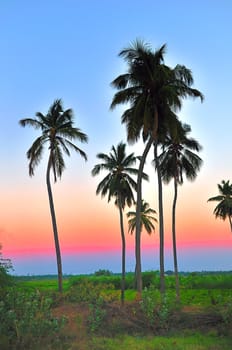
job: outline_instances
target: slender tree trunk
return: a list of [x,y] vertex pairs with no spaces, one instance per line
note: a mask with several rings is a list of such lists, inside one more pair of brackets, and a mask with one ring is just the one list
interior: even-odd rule
[[232,232],[232,218],[229,214],[229,220],[231,232]]
[[55,211],[51,186],[50,179],[51,159],[51,153],[50,155],[47,168],[46,178],[47,188],[49,200],[50,210],[52,221],[53,231],[55,244],[56,254],[57,263],[58,279],[58,288],[59,292],[62,292],[63,288],[62,283],[62,265],[60,248],[58,234]]
[[136,227],[135,242],[135,246],[136,268],[136,286],[138,294],[141,295],[142,291],[142,282],[141,255],[141,246],[140,217],[141,210],[142,194],[142,177],[145,161],[148,153],[151,147],[153,141],[151,136],[146,145],[143,153],[141,157],[138,171],[137,184],[137,194],[136,215]]
[[125,283],[125,260],[126,246],[124,229],[123,218],[123,213],[121,199],[119,195],[119,205],[120,223],[120,227],[122,243],[122,267],[121,286],[121,304],[123,307],[124,303]]
[[179,278],[178,269],[177,255],[176,238],[176,207],[178,191],[178,184],[176,178],[174,178],[174,195],[172,211],[172,231],[173,249],[174,267],[175,276],[176,288],[176,299],[178,303],[180,300]]
[[164,260],[164,229],[163,208],[163,199],[162,186],[162,182],[159,163],[158,159],[157,150],[158,144],[157,140],[154,144],[154,157],[156,165],[157,172],[158,186],[159,209],[159,224],[160,244],[160,289],[161,295],[164,295],[165,291],[165,281]]

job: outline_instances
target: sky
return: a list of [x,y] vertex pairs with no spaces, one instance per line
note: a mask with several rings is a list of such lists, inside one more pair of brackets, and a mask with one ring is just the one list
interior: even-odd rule
[[[217,184],[224,180],[231,180],[231,140],[232,120],[231,115],[232,47],[231,40],[232,24],[231,20],[232,4],[230,0],[197,0],[193,1],[177,0],[97,0],[0,0],[0,41],[1,45],[0,66],[0,157],[1,161],[0,188],[0,240],[4,257],[12,260],[15,275],[56,274],[56,260],[45,178],[47,155],[46,152],[33,177],[29,177],[26,152],[39,133],[35,129],[20,127],[18,121],[23,118],[32,117],[39,111],[45,114],[55,99],[61,98],[65,109],[72,108],[75,116],[75,125],[90,137],[88,144],[78,144],[88,155],[87,163],[74,153],[66,161],[66,168],[61,179],[53,187],[64,273],[79,274],[92,273],[100,269],[108,269],[114,272],[121,272],[121,244],[118,211],[113,202],[109,203],[95,194],[97,185],[105,173],[93,178],[90,171],[98,161],[95,155],[100,152],[107,153],[121,141],[126,142],[126,130],[119,120],[126,106],[120,106],[111,112],[110,105],[115,92],[110,84],[118,75],[126,72],[127,66],[117,54],[138,38],[150,44],[154,51],[166,42],[165,63],[172,67],[180,63],[192,70],[195,88],[201,91],[205,98],[203,103],[198,100],[185,100],[179,115],[181,120],[191,125],[192,131],[191,136],[197,139],[204,148],[200,155],[205,163],[194,182],[185,181],[179,189],[177,212],[177,239],[179,271],[232,270],[232,238],[228,222],[215,219],[213,215],[214,203],[207,203],[207,199],[217,194]],[[150,237],[146,232],[142,232],[142,267],[143,271],[159,269],[159,227]],[[165,270],[173,270],[171,230],[171,209],[173,194],[173,183],[164,186],[165,226]],[[143,198],[158,212],[157,180],[150,153],[144,168],[151,180],[143,187]],[[127,233],[127,221],[125,216],[126,242],[127,246],[126,271],[134,271],[134,237]],[[141,155],[144,145],[141,141],[127,148],[127,152]]]

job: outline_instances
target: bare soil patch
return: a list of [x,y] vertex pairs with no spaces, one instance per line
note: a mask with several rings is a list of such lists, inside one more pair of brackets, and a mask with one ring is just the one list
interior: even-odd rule
[[[219,331],[223,326],[223,320],[220,314],[213,310],[204,310],[203,308],[195,307],[184,307],[183,309],[173,312],[168,318],[164,326],[158,321],[151,325],[146,318],[142,311],[138,301],[133,302],[126,302],[124,306],[122,307],[119,302],[106,303],[104,306],[105,313],[104,317],[101,321],[101,326],[97,333],[103,336],[112,337],[119,334],[140,335],[163,335],[173,331],[178,332],[184,330],[199,331],[203,333],[206,333],[212,330]],[[65,316],[67,320],[64,332],[68,336],[72,338],[76,341],[85,343],[91,333],[89,317],[90,313],[89,305],[86,303],[64,303],[53,310],[54,316]]]

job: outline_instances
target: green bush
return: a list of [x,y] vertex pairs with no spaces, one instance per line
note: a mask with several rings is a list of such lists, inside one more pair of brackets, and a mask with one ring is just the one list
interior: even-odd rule
[[4,299],[0,299],[0,332],[1,336],[0,341],[0,348],[11,349],[36,349],[37,344],[50,344],[56,348],[58,348],[59,339],[58,334],[65,322],[64,318],[59,319],[51,316],[51,299],[44,297],[38,291],[30,292],[32,293],[25,292],[11,288],[6,293]]
[[66,300],[70,302],[95,302],[100,296],[104,290],[109,289],[113,290],[115,285],[111,284],[102,284],[104,283],[98,284],[94,283],[94,280],[93,280],[89,278],[85,277],[74,281],[76,282],[68,289],[68,291],[65,295]]
[[157,299],[156,301],[154,290],[154,286],[151,285],[150,288],[145,287],[142,293],[142,299],[140,303],[141,307],[142,310],[147,320],[149,325],[152,326],[154,325],[155,317],[155,308],[157,304]]
[[3,258],[1,250],[2,248],[1,244],[0,246],[0,288],[2,289],[9,286],[10,285],[12,285],[13,281],[13,277],[9,275],[10,270],[13,270],[13,267],[10,259],[7,259]]
[[161,329],[165,331],[169,329],[169,325],[171,317],[174,311],[178,309],[175,301],[175,297],[172,291],[168,292],[161,298],[160,294],[155,287],[152,285],[148,288],[145,287],[142,293],[142,299],[140,303],[143,312],[147,320],[149,326]]
[[223,328],[221,331],[222,334],[227,334],[231,336],[232,336],[232,297],[230,297],[225,305],[223,305],[220,309],[220,314],[223,320]]
[[88,325],[91,332],[95,332],[99,330],[101,328],[102,324],[103,321],[106,315],[106,311],[104,308],[104,302],[105,304],[103,297],[99,296],[95,301],[89,304],[90,314],[89,312],[88,321]]

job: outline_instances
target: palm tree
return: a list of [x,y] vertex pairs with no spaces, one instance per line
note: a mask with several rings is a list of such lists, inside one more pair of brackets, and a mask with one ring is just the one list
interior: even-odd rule
[[[155,231],[155,227],[152,221],[157,222],[157,219],[153,216],[157,213],[156,212],[155,210],[149,207],[149,203],[148,203],[143,200],[141,205],[140,222],[140,232],[142,232],[143,228],[144,228],[149,235],[154,231]],[[136,229],[136,211],[130,211],[127,213],[128,221],[128,229],[129,233],[133,234],[133,233]]]
[[228,218],[230,225],[231,233],[232,231],[232,184],[228,181],[222,180],[220,185],[219,183],[218,185],[219,195],[209,198],[208,201],[215,201],[219,202],[213,212],[216,218],[221,218],[219,219],[225,220]]
[[48,160],[46,174],[46,181],[51,215],[56,252],[58,276],[58,288],[61,293],[62,291],[62,265],[60,247],[54,204],[50,179],[51,172],[54,174],[54,182],[56,182],[58,176],[60,179],[65,168],[65,163],[63,153],[70,156],[69,148],[80,154],[87,161],[87,157],[84,151],[83,151],[72,142],[75,140],[83,142],[88,142],[87,134],[82,133],[80,129],[73,126],[74,118],[72,109],[63,110],[62,101],[59,99],[54,101],[46,115],[39,112],[37,112],[35,118],[31,118],[21,119],[19,122],[22,127],[30,126],[41,131],[41,135],[34,142],[27,152],[27,157],[29,161],[29,175],[34,176],[34,170],[41,160],[46,146],[47,144],[48,156]]
[[[92,171],[92,175],[95,176],[99,174],[103,170],[109,172],[97,186],[96,194],[101,194],[102,198],[108,193],[108,203],[112,197],[115,198],[115,203],[119,210],[120,220],[120,225],[122,245],[122,272],[121,295],[121,302],[124,303],[125,277],[125,256],[126,246],[124,229],[123,218],[123,211],[126,205],[131,206],[135,202],[134,197],[133,190],[136,190],[137,186],[135,181],[130,175],[138,175],[138,170],[133,167],[137,159],[133,153],[127,156],[126,153],[126,144],[121,142],[116,147],[112,146],[111,152],[108,154],[101,153],[97,154],[97,158],[101,160],[102,163],[95,165]],[[148,179],[147,175],[143,174],[143,179]]]
[[[114,96],[111,105],[111,109],[115,108],[118,104],[130,103],[129,108],[125,110],[121,117],[122,123],[126,123],[128,142],[134,143],[139,139],[141,132],[146,145],[143,154],[140,160],[139,170],[137,182],[136,231],[135,237],[136,245],[137,279],[137,289],[140,294],[142,289],[140,246],[140,222],[139,218],[141,210],[142,191],[141,186],[141,176],[145,162],[146,157],[152,144],[158,143],[159,125],[162,120],[167,118],[167,115],[171,115],[171,111],[180,109],[182,105],[182,99],[190,96],[203,98],[203,96],[198,90],[191,88],[193,81],[192,72],[184,66],[178,65],[174,68],[170,68],[164,64],[164,56],[166,45],[161,46],[161,48],[153,52],[149,45],[137,40],[130,46],[122,50],[119,54],[128,64],[128,69],[126,73],[119,76],[111,83],[118,91]],[[164,242],[163,211],[160,203],[159,217],[160,233],[160,263],[161,285],[161,292],[164,292]]]
[[[140,235],[143,229],[144,228],[149,235],[154,231],[155,231],[155,227],[153,221],[157,223],[157,219],[153,216],[157,213],[154,209],[150,208],[148,203],[142,200],[140,218]],[[130,211],[127,213],[128,221],[128,232],[132,234],[136,229],[136,211]],[[135,275],[136,277],[136,273],[137,267],[135,267]]]
[[174,194],[172,210],[172,235],[173,245],[174,267],[176,282],[176,295],[178,302],[180,297],[179,290],[178,261],[177,263],[176,231],[176,208],[178,192],[178,185],[183,185],[183,173],[187,179],[193,181],[196,177],[199,170],[202,164],[202,160],[194,151],[200,152],[201,148],[200,144],[194,138],[187,138],[191,130],[190,125],[179,123],[176,124],[176,128],[171,130],[169,134],[167,134],[165,139],[162,144],[163,152],[159,155],[158,160],[160,169],[161,177],[164,183],[169,183],[173,178],[174,182]]
[[[153,223],[154,222],[152,221],[157,222],[157,220],[154,216],[155,213],[156,215],[156,211],[154,209],[150,208],[148,203],[142,200],[141,206],[140,219],[140,235],[141,235],[143,228],[144,228],[149,235],[154,231],[155,231],[155,227]],[[128,221],[128,229],[129,233],[133,234],[134,231],[136,231],[136,211],[130,211],[127,213]],[[135,278],[137,274],[136,272],[137,270],[137,265],[135,265]]]

